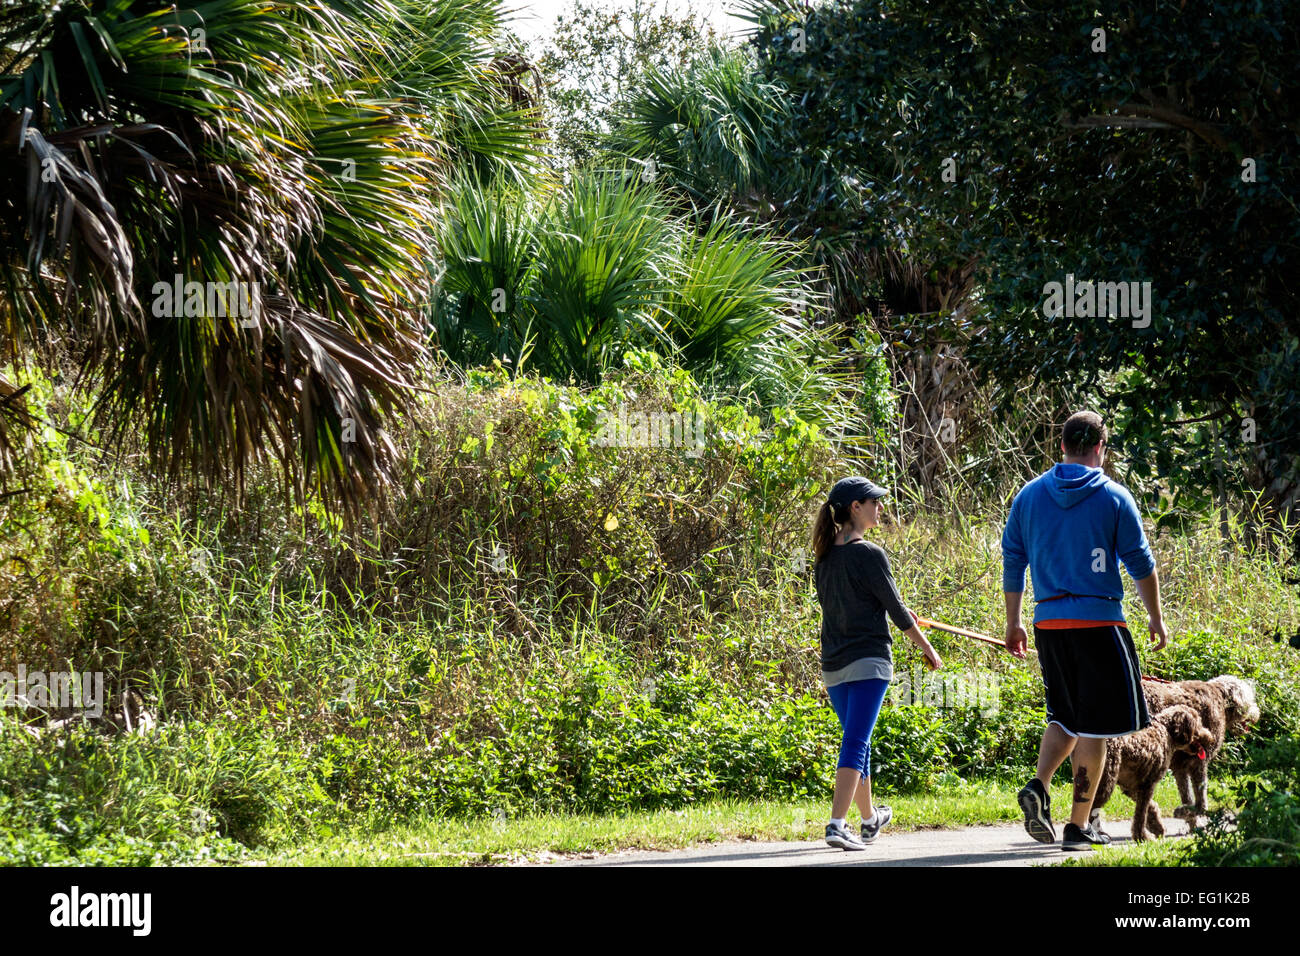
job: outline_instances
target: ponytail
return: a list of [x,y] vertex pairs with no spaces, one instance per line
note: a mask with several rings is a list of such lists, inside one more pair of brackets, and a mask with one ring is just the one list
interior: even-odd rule
[[849,522],[849,509],[841,505],[833,506],[830,502],[826,502],[819,508],[812,532],[811,545],[816,561],[820,561],[833,545],[834,539],[840,528]]

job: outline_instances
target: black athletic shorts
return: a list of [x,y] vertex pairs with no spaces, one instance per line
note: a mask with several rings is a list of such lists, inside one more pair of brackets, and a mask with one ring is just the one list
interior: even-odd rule
[[1034,636],[1045,687],[1048,724],[1056,723],[1073,736],[1105,738],[1125,736],[1149,726],[1150,721],[1141,684],[1141,670],[1128,628],[1116,625],[1099,625],[1094,627],[1061,629],[1034,628]]

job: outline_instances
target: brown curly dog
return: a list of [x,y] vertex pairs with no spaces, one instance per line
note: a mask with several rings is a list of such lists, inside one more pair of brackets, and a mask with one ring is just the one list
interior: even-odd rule
[[1145,840],[1145,830],[1157,837],[1165,835],[1159,809],[1153,798],[1156,787],[1169,769],[1175,754],[1188,754],[1194,759],[1201,760],[1215,740],[1212,732],[1200,722],[1195,711],[1188,706],[1176,705],[1168,707],[1153,715],[1151,725],[1140,732],[1108,740],[1105,765],[1095,794],[1090,822],[1097,828],[1100,822],[1100,811],[1116,787],[1133,799],[1135,806],[1131,833],[1135,841]]
[[1207,767],[1220,750],[1226,736],[1244,734],[1260,717],[1254,687],[1249,682],[1230,675],[1221,675],[1209,681],[1185,681],[1169,683],[1144,680],[1143,687],[1149,713],[1153,716],[1170,706],[1189,706],[1197,715],[1198,719],[1213,735],[1213,744],[1205,746],[1206,756],[1204,760],[1185,752],[1175,753],[1170,766],[1176,779],[1182,804],[1172,815],[1195,825],[1199,817],[1207,815]]

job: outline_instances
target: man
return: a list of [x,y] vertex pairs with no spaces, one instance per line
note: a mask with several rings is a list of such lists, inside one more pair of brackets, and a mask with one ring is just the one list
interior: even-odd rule
[[1155,566],[1134,500],[1126,489],[1102,474],[1108,431],[1098,414],[1086,410],[1069,416],[1062,433],[1063,462],[1026,484],[1015,497],[1002,538],[1007,649],[1015,656],[1025,658],[1027,635],[1020,619],[1026,567],[1032,568],[1035,639],[1045,687],[1048,725],[1041,740],[1036,776],[1017,794],[1029,836],[1049,844],[1057,839],[1050,815],[1049,782],[1068,755],[1074,772],[1073,805],[1062,838],[1062,850],[1087,850],[1110,841],[1090,821],[1092,802],[1104,764],[1107,739],[1135,733],[1150,724],[1141,685],[1140,667],[1122,610],[1123,588],[1117,562],[1121,561],[1134,581],[1149,616],[1148,629],[1158,651],[1167,645]]

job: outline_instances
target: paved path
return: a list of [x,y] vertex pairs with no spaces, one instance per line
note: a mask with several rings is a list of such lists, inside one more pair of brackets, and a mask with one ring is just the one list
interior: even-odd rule
[[[843,851],[818,842],[796,841],[731,841],[666,851],[631,850],[613,853],[568,855],[545,854],[536,865],[567,866],[895,866],[932,867],[1024,866],[1057,863],[1067,856],[1057,844],[1041,844],[1029,839],[1021,824],[887,832],[864,851]],[[1127,821],[1110,821],[1107,828],[1115,845],[1128,845]],[[1167,836],[1186,836],[1187,824],[1182,820],[1164,819]]]

